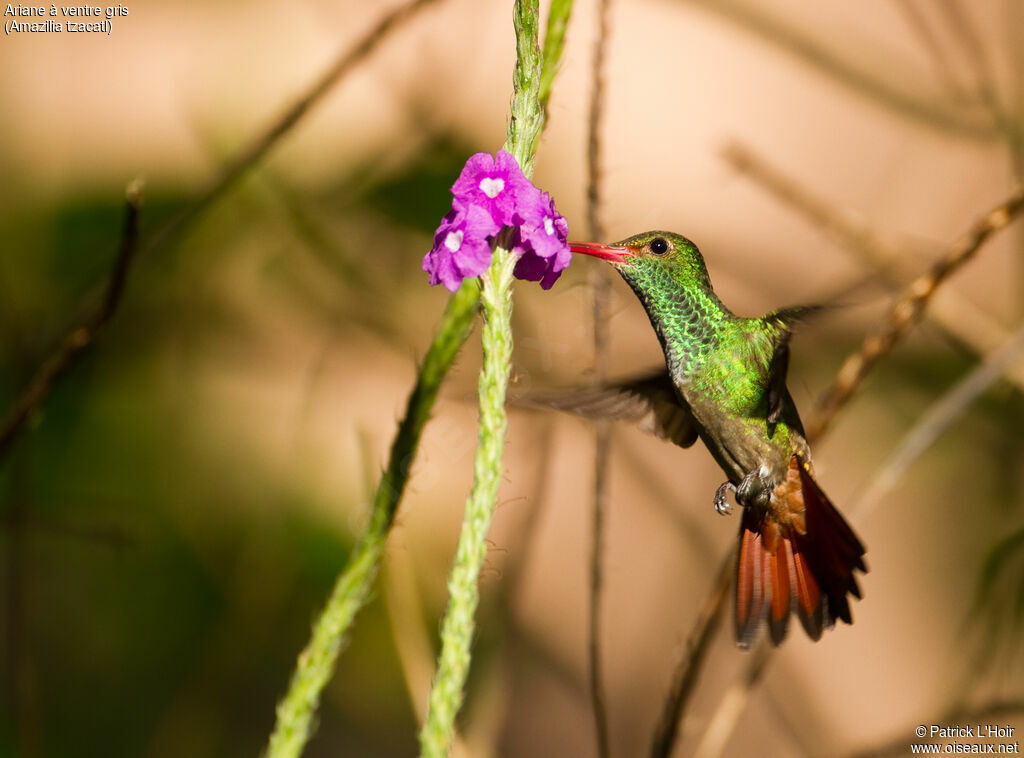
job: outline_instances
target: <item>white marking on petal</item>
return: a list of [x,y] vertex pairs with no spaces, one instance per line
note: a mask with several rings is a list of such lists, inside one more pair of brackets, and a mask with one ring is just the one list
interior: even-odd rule
[[553,219],[547,216],[544,220],[544,230],[549,236],[554,235],[555,232],[553,224]]
[[494,199],[503,191],[505,184],[503,178],[496,178],[486,177],[480,181],[479,186],[480,190],[490,199]]
[[460,248],[462,244],[464,233],[461,229],[457,231],[449,232],[445,239],[444,244],[447,249],[453,253],[457,252]]

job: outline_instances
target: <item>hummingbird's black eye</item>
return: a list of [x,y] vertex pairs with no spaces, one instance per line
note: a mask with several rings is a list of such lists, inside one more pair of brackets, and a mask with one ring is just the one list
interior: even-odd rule
[[657,237],[649,243],[649,248],[652,254],[657,255],[663,255],[669,250],[669,243],[663,238]]

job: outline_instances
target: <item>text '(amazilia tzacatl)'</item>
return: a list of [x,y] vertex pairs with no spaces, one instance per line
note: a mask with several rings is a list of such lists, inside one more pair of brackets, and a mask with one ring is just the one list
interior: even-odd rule
[[808,443],[786,383],[791,329],[814,308],[785,308],[758,318],[742,318],[729,311],[714,293],[701,253],[691,241],[677,234],[657,231],[637,235],[615,244],[571,243],[571,251],[604,259],[612,264],[643,304],[663,348],[668,370],[639,380],[573,395],[559,406],[586,415],[643,420],[650,430],[686,449],[700,437],[728,478],[713,498],[719,514],[731,510],[726,497],[731,489],[743,510],[740,528],[735,597],[735,635],[740,647],[749,647],[764,621],[775,645],[785,637],[791,613],[795,611],[808,635],[815,640],[838,619],[853,623],[848,596],[861,597],[854,570],[866,571],[863,545],[814,479]]

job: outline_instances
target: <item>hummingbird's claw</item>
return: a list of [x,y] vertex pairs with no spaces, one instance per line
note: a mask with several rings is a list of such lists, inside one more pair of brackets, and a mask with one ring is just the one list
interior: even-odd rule
[[730,490],[735,491],[735,487],[731,482],[727,481],[718,487],[714,499],[714,507],[717,513],[721,515],[729,515],[731,512],[731,506],[727,500],[727,494]]
[[761,509],[766,508],[769,503],[773,487],[767,479],[768,469],[763,465],[758,469],[747,474],[735,489],[736,501],[745,508],[751,506]]

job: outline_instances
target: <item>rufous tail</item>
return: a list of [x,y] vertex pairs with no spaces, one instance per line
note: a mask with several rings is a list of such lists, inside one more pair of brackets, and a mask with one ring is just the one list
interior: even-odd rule
[[863,559],[865,549],[846,521],[818,486],[807,464],[794,454],[790,461],[786,480],[775,488],[768,509],[744,508],[740,531],[735,602],[735,630],[737,643],[745,648],[751,645],[762,622],[767,622],[771,641],[777,646],[785,637],[791,613],[795,611],[808,635],[815,640],[839,618],[850,625],[852,618],[848,596],[862,597],[853,571],[868,572]]

